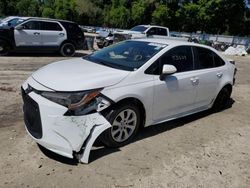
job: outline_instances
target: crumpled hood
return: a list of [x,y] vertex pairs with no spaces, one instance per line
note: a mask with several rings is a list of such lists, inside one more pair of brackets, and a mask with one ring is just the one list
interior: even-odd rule
[[81,58],[75,59],[65,60],[50,64],[44,67],[33,73],[32,77],[38,82],[46,87],[56,91],[80,91],[101,88],[117,84],[118,83],[127,76],[131,72],[116,69],[112,68],[85,60]]

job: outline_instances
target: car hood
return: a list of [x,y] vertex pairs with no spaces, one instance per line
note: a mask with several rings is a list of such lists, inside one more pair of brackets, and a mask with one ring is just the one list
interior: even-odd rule
[[131,72],[116,69],[112,68],[85,60],[81,58],[76,59],[65,60],[50,64],[42,68],[37,71],[32,75],[33,79],[46,87],[56,91],[80,91],[101,88],[117,84],[118,83],[127,76]]

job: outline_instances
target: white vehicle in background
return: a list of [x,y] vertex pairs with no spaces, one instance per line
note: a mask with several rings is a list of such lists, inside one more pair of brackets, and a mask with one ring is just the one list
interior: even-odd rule
[[168,37],[170,36],[169,31],[170,30],[166,27],[159,26],[153,25],[139,25],[134,27],[129,30],[118,30],[114,32],[115,38],[117,39],[114,39],[119,41],[123,40],[137,38],[142,38],[150,36],[155,37]]
[[4,28],[6,27],[0,28],[0,56],[8,55],[11,52],[60,52],[64,56],[73,56],[75,53],[75,51],[83,48],[84,40],[85,39],[84,34],[80,28],[76,23],[70,21],[64,20],[60,20],[34,17],[30,18],[21,17],[14,27]]
[[22,94],[24,102],[24,118],[27,130],[30,135],[37,143],[54,152],[70,158],[77,157],[82,163],[88,163],[89,153],[93,143],[99,135],[101,140],[108,147],[120,147],[130,142],[136,134],[141,126],[153,125],[199,112],[212,108],[216,111],[224,109],[228,104],[232,91],[236,70],[235,65],[219,55],[217,51],[209,47],[193,43],[153,38],[145,38],[124,41],[95,52],[82,58],[67,60],[50,64],[33,73],[22,86]]
[[7,17],[1,20],[0,23],[0,30],[1,28],[4,29],[10,29],[8,28],[14,27],[20,23],[21,23],[26,20],[30,18],[28,17],[22,17],[14,16],[10,16],[8,17]]

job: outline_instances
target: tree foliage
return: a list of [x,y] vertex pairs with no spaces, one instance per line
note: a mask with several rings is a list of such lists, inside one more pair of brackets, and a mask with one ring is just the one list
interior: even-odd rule
[[124,28],[129,28],[135,25],[142,24],[155,24],[169,27],[171,30],[193,32],[199,31],[217,34],[250,35],[250,9],[246,7],[245,0],[168,0],[0,0],[0,16],[16,15],[27,16],[39,16],[71,20],[86,25],[93,25],[113,27]]

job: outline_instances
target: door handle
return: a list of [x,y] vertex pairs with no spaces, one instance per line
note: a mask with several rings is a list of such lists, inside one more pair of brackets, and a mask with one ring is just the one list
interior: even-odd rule
[[198,85],[199,83],[199,78],[198,77],[194,77],[190,79],[191,83],[194,85]]
[[60,36],[64,36],[66,34],[62,33],[59,33]]
[[222,74],[224,73],[220,72],[215,75],[219,78],[220,78],[224,75]]
[[40,35],[40,33],[36,32],[32,33],[35,35]]

